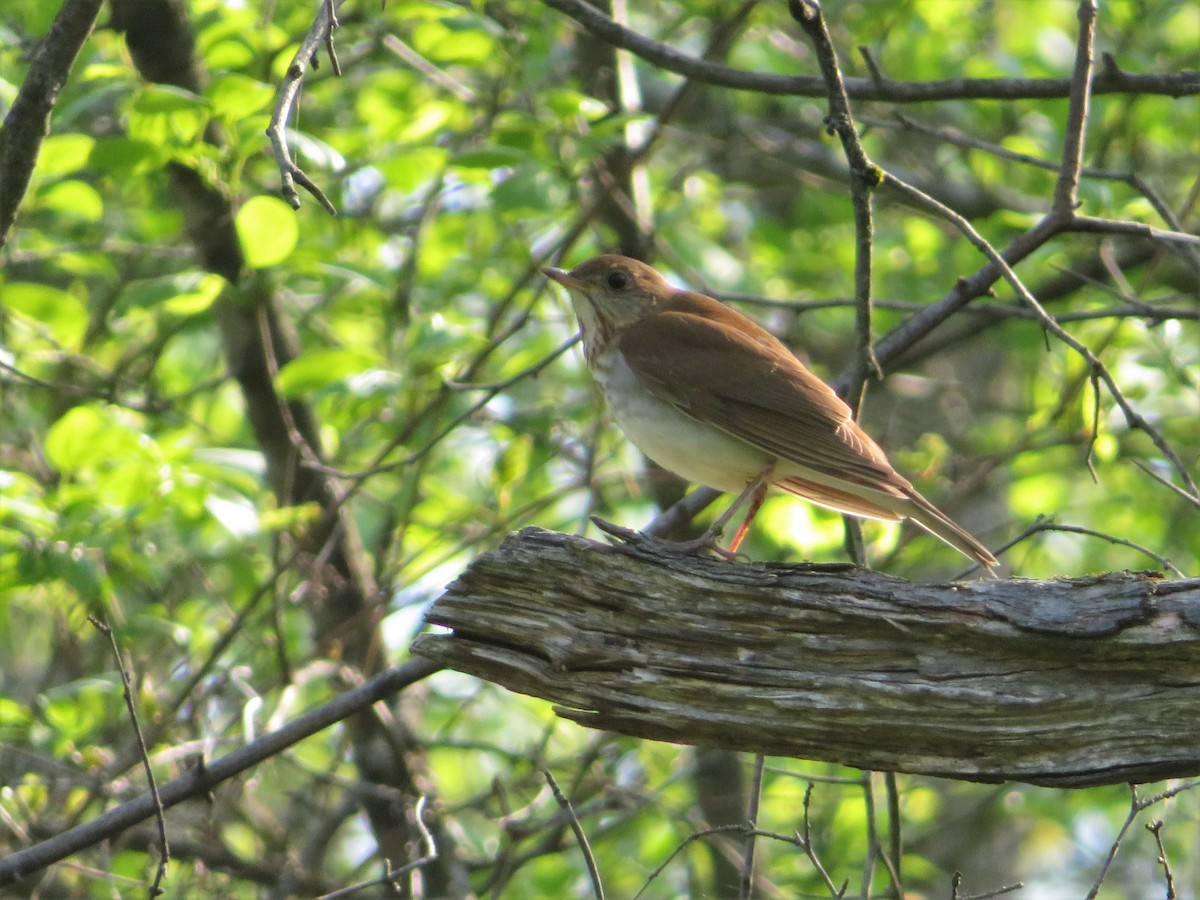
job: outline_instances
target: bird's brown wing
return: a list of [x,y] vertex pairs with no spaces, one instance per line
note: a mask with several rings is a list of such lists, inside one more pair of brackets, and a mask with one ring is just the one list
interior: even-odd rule
[[[783,344],[747,318],[705,296],[681,292],[621,334],[617,347],[634,374],[654,393],[697,420],[709,423],[771,454],[827,476],[896,497],[907,497],[912,486],[892,468],[882,450],[853,422],[849,409],[831,388],[807,370]],[[771,364],[763,366],[764,354]]]

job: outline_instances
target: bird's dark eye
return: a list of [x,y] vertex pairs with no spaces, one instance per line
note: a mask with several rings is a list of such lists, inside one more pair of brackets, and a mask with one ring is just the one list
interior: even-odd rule
[[628,286],[630,280],[628,274],[621,270],[616,270],[609,273],[606,279],[608,287],[614,290],[622,290]]

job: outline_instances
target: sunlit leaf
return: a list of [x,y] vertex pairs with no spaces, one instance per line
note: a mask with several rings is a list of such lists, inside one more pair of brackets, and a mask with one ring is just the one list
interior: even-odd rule
[[198,140],[210,116],[208,101],[188,91],[173,86],[155,85],[146,85],[134,96],[129,108],[127,135],[132,139],[159,145],[166,144],[185,145]]
[[236,73],[228,73],[215,81],[205,94],[212,103],[213,110],[218,116],[233,120],[259,112],[267,108],[273,100],[275,91],[272,86]]
[[493,146],[495,147],[481,148],[456,154],[449,160],[452,165],[462,168],[475,168],[490,169],[517,165],[529,158],[528,154],[520,150],[509,147]]
[[101,466],[128,459],[141,454],[141,440],[130,424],[122,420],[123,416],[112,408],[95,405],[81,405],[74,407],[56,421],[47,434],[45,448],[48,461],[62,472],[69,473],[95,466]]
[[236,226],[248,264],[256,268],[274,265],[286,260],[296,246],[299,235],[296,213],[283,201],[273,197],[257,196],[247,201],[238,211],[236,217]]
[[64,346],[73,347],[77,345],[87,326],[87,313],[82,303],[70,292],[49,285],[24,282],[15,282],[0,285],[0,300],[12,310],[26,316],[49,330],[56,340]]
[[287,397],[297,397],[342,381],[352,375],[363,371],[377,362],[369,354],[352,350],[329,349],[311,352],[292,360],[280,370],[277,381],[278,389]]
[[37,162],[36,173],[44,177],[55,177],[74,173],[86,166],[95,143],[91,136],[80,134],[60,134],[50,136],[44,141]]
[[64,218],[90,222],[99,221],[103,214],[104,206],[101,194],[91,185],[82,181],[68,180],[59,182],[39,192],[37,202],[40,207],[60,213]]

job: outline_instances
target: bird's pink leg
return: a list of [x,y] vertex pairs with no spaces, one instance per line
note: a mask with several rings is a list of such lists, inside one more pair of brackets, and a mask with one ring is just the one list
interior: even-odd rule
[[[736,552],[764,501],[773,476],[774,466],[773,460],[761,470],[746,486],[727,510],[699,537],[685,541],[660,541],[676,552],[689,553],[701,550],[710,550],[727,559],[735,559]],[[719,539],[725,527],[737,511],[749,499],[750,506],[729,548],[725,549],[719,545]],[[614,525],[592,515],[591,521],[603,531],[625,541],[636,540],[640,535],[633,530]]]
[[[685,550],[709,549],[727,559],[733,559],[752,522],[762,505],[771,482],[774,470],[774,461],[768,464],[750,481],[728,509],[710,526],[702,536],[691,541],[682,542],[677,546]],[[749,509],[728,549],[722,548],[718,542],[725,527],[737,511],[748,499],[750,503]]]
[[730,553],[736,553],[750,526],[764,502],[770,484],[769,477],[774,465],[765,469],[747,488],[754,487],[750,500],[750,504],[746,514],[728,549]]

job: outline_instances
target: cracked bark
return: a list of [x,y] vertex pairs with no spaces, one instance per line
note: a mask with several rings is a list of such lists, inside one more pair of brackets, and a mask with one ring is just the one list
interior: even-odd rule
[[440,664],[555,703],[559,715],[582,724],[645,738],[977,781],[1014,781],[1064,788],[1200,775],[1200,579],[1167,581],[1152,573],[1117,573],[1053,581],[1009,580],[920,584],[848,566],[741,564],[673,555],[652,542],[618,547],[528,528],[473,564],[428,611],[427,621],[453,630],[420,636],[413,651]]

